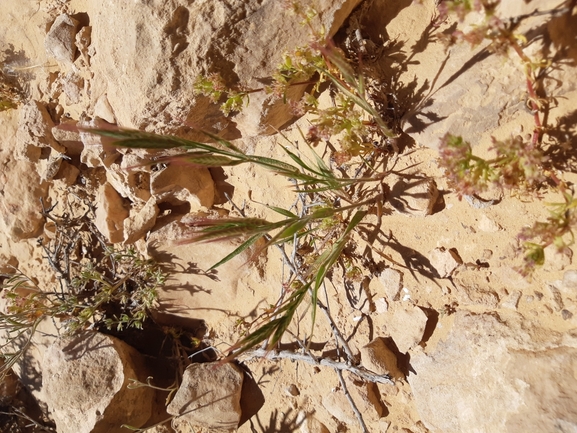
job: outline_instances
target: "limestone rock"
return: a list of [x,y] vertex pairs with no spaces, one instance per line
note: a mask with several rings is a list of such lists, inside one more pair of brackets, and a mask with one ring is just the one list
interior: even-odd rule
[[146,204],[138,211],[130,210],[130,216],[124,220],[124,244],[132,244],[145,235],[154,225],[159,212],[159,209],[154,198],[150,198]]
[[457,267],[463,263],[456,249],[452,248],[447,250],[443,247],[435,248],[429,255],[431,264],[437,271],[440,278],[449,278],[453,273]]
[[191,169],[183,169],[183,167],[175,165],[169,165],[164,169],[153,173],[150,180],[151,188],[151,192],[159,204],[165,202],[175,205],[180,205],[185,203],[189,203],[191,207],[190,212],[196,212],[203,207],[210,208],[214,202],[214,182],[208,169],[199,167]]
[[392,187],[388,198],[391,205],[400,213],[412,216],[426,216],[432,214],[433,208],[439,197],[439,193],[435,181],[431,179],[404,179],[400,178]]
[[402,378],[404,376],[397,366],[397,359],[395,355],[386,345],[382,338],[376,338],[360,349],[361,357],[363,366],[369,370],[380,375],[389,375],[394,378]]
[[61,153],[65,153],[66,148],[58,143],[53,137],[51,131],[54,126],[54,123],[45,106],[41,103],[37,101],[32,101],[20,109],[19,124],[18,131],[16,137],[16,149],[14,153],[16,159],[25,159],[33,162],[37,162],[41,155],[41,147],[50,147]]
[[96,210],[94,223],[98,229],[111,243],[116,243],[124,241],[124,221],[129,215],[129,211],[125,208],[123,199],[114,188],[111,184],[107,182],[100,189],[97,196],[99,205]]
[[220,365],[213,363],[206,363],[202,364],[192,364],[185,371],[181,384],[172,401],[167,407],[167,412],[172,415],[182,415],[175,421],[184,422],[215,431],[230,431],[236,429],[241,417],[240,397],[244,374],[238,367],[231,363]]
[[66,97],[66,102],[68,105],[77,104],[81,102],[84,96],[83,91],[85,82],[83,78],[77,73],[73,71],[70,71],[63,76],[61,81],[62,83],[62,89]]
[[574,296],[577,292],[577,270],[568,270],[564,272],[561,287],[562,290],[568,294],[573,294]]
[[298,425],[300,425],[300,433],[328,433],[330,432],[326,426],[318,420],[311,414],[308,414],[301,410],[298,415],[296,420]]
[[94,115],[99,117],[112,124],[116,123],[116,119],[113,111],[107,98],[106,94],[103,94],[96,102],[94,108]]
[[[395,269],[389,268],[385,268],[378,277],[377,281],[380,282],[384,290],[384,293],[389,301],[397,301],[399,298],[399,294],[402,288],[403,274],[399,271]],[[380,293],[382,289],[378,290],[375,286],[375,293]]]
[[570,247],[566,247],[559,249],[555,245],[551,244],[545,248],[545,262],[543,266],[544,270],[551,271],[560,271],[571,265],[573,252]]
[[42,374],[43,388],[49,408],[57,426],[58,432],[65,433],[122,433],[126,429],[119,427],[125,423],[138,427],[143,426],[151,414],[154,392],[151,388],[126,389],[130,379],[145,381],[148,373],[144,370],[141,355],[132,348],[118,339],[104,334],[86,332],[70,340],[62,339],[50,346],[45,353]]
[[394,312],[387,326],[388,333],[392,337],[400,352],[405,353],[412,348],[418,345],[422,339],[428,318],[422,309],[416,306],[403,306]]
[[53,57],[58,61],[64,63],[73,63],[76,53],[76,49],[75,41],[77,30],[80,24],[77,20],[65,14],[62,14],[56,18],[45,38],[45,46],[47,53]]
[[411,357],[411,365],[415,373],[408,377],[420,416],[426,427],[434,432],[454,433],[468,431],[492,432],[555,431],[563,425],[562,431],[571,431],[577,427],[577,379],[574,373],[576,366],[577,348],[560,345],[562,339],[549,332],[547,337],[552,339],[546,345],[550,349],[544,349],[542,342],[537,343],[527,330],[510,323],[505,323],[497,316],[490,314],[479,315],[461,312],[456,315],[453,327],[448,337],[437,345],[434,351],[428,355],[423,352],[414,352]]
[[[254,88],[262,88],[262,82],[271,76],[282,61],[283,54],[298,46],[306,45],[310,39],[309,30],[298,23],[302,20],[285,10],[281,1],[240,1],[216,0],[208,2],[192,2],[185,0],[177,0],[117,3],[112,1],[104,8],[99,0],[88,0],[87,8],[92,29],[91,42],[94,52],[90,59],[94,75],[91,106],[105,93],[119,125],[132,128],[169,129],[173,132],[184,133],[183,120],[197,128],[216,132],[237,131],[233,123],[219,112],[217,105],[193,94],[193,84],[198,75],[218,71],[229,86],[239,83]],[[333,36],[360,0],[322,0],[314,4],[318,14],[318,28],[325,27],[329,37]],[[272,126],[278,128],[293,117],[285,107],[281,107],[284,112],[273,112],[279,107],[271,106],[270,101],[257,102],[263,95],[254,94],[251,98],[258,107],[254,124],[258,127]],[[274,26],[262,25],[274,21]]]
[[34,165],[27,161],[12,161],[0,170],[0,209],[1,219],[6,228],[6,232],[15,240],[27,239],[36,236],[42,228],[44,218],[41,214],[40,198],[46,199],[48,188],[47,183],[42,183]]
[[119,193],[119,194],[140,206],[146,203],[151,198],[150,185],[150,174],[148,171],[140,170],[134,170],[123,168],[119,163],[112,163],[107,169],[107,180]]
[[521,297],[521,292],[517,290],[512,292],[500,303],[501,307],[516,310],[520,299]]
[[76,181],[81,171],[75,166],[65,161],[61,161],[59,169],[54,178],[55,179],[60,180],[67,186],[73,185]]

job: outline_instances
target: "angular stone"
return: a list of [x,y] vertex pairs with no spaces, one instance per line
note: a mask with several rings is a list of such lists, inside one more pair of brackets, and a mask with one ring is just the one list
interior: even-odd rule
[[517,309],[518,304],[521,297],[521,292],[517,290],[518,291],[514,291],[507,296],[501,303],[501,307],[510,309],[515,310]]
[[395,269],[389,268],[385,268],[378,277],[378,281],[381,283],[384,288],[384,292],[387,298],[391,301],[397,301],[399,298],[399,294],[402,288],[403,276],[402,272]]
[[0,253],[0,273],[5,274],[14,274],[19,264],[18,260],[15,256],[11,255],[7,255],[3,253]]
[[80,23],[75,19],[65,14],[62,14],[56,18],[45,38],[45,46],[47,53],[60,62],[65,63],[73,63],[76,53],[75,37]]
[[412,348],[418,345],[422,339],[428,318],[422,309],[416,306],[408,305],[410,306],[402,306],[393,313],[387,326],[387,330],[389,334],[393,339],[400,352],[405,353]]
[[431,265],[436,269],[438,274],[440,278],[449,278],[457,267],[463,263],[463,262],[455,248],[448,249],[448,250],[443,247],[435,248],[429,255]]
[[148,201],[138,212],[130,211],[130,216],[124,220],[124,244],[132,244],[145,235],[154,225],[159,212],[159,209],[154,198],[150,198]]
[[73,185],[76,181],[81,171],[75,166],[63,160],[60,165],[59,170],[53,179],[61,180],[67,187]]
[[360,349],[362,365],[369,370],[380,375],[389,375],[393,378],[404,378],[404,376],[397,366],[397,359],[395,355],[386,345],[382,338],[376,338]]
[[55,125],[45,106],[41,103],[37,101],[32,101],[20,109],[18,132],[16,136],[16,149],[14,153],[16,159],[24,160],[25,159],[33,162],[37,162],[41,154],[41,147],[50,147],[60,153],[66,153],[66,148],[60,144],[53,138],[51,130]]
[[153,173],[150,180],[151,186],[151,192],[158,203],[169,203],[173,205],[180,205],[186,203],[190,203],[190,212],[198,212],[202,207],[209,208],[214,204],[214,182],[208,169],[199,167],[191,169],[183,169],[183,167],[172,164],[162,170]]
[[124,201],[111,184],[107,182],[99,189],[97,203],[99,204],[96,210],[94,223],[100,232],[112,243],[118,243],[124,241],[124,221],[129,215],[129,211],[124,205]]
[[424,216],[431,215],[435,204],[439,197],[439,193],[435,181],[431,179],[419,179],[415,180],[401,178],[392,186],[389,198],[389,203],[400,213],[411,216]]
[[120,426],[126,424],[138,427],[142,427],[151,415],[154,391],[146,387],[128,390],[129,379],[144,381],[148,375],[141,356],[136,350],[114,337],[99,333],[85,332],[71,339],[62,339],[50,346],[45,353],[42,374],[43,390],[52,416],[60,433],[121,433],[126,430]]
[[300,433],[330,433],[329,429],[325,425],[315,418],[312,414],[308,414],[303,411],[300,411],[297,417],[297,424],[300,425]]
[[185,370],[181,384],[172,401],[167,407],[167,412],[172,415],[179,415],[176,425],[183,422],[215,431],[231,431],[236,429],[241,418],[240,398],[244,374],[238,367],[231,363],[227,363],[220,365],[213,363],[206,363],[202,364],[192,364]]
[[151,177],[150,173],[148,171],[127,169],[123,168],[117,163],[112,163],[107,169],[107,181],[118,191],[120,195],[128,199],[132,202],[139,206],[144,205],[151,197],[150,185]]
[[564,272],[562,281],[561,288],[565,293],[575,295],[577,292],[577,270],[568,270]]

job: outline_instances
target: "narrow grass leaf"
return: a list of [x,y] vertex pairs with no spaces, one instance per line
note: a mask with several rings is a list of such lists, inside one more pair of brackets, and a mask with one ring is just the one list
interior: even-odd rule
[[217,263],[210,267],[207,271],[210,271],[219,267],[225,263],[229,261],[235,257],[240,254],[256,242],[263,235],[259,234],[251,236],[248,240],[244,242],[232,252],[225,257]]

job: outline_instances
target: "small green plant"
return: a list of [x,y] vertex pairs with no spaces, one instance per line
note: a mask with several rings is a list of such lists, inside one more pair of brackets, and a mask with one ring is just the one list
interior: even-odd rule
[[563,198],[563,202],[549,204],[550,215],[545,222],[537,222],[531,227],[523,229],[519,235],[520,240],[525,254],[524,259],[524,264],[520,270],[523,275],[527,276],[531,274],[536,265],[540,266],[544,264],[545,260],[545,248],[551,245],[555,246],[558,250],[562,250],[574,244],[575,240],[574,228],[577,227],[577,199],[575,199],[573,191],[568,188],[565,184],[562,183],[558,186]]
[[543,168],[547,160],[539,149],[535,149],[518,136],[502,141],[493,139],[492,151],[496,154],[495,158],[487,159],[474,155],[471,145],[461,137],[450,134],[446,134],[441,140],[439,148],[440,156],[439,165],[444,169],[449,183],[455,190],[459,197],[482,193],[488,189],[491,185],[510,190],[534,191],[547,180]]
[[[551,215],[546,222],[539,222],[519,235],[525,255],[525,263],[521,270],[522,274],[527,276],[535,269],[535,265],[542,265],[544,261],[544,247],[553,244],[561,249],[573,243],[573,228],[576,221],[573,217],[574,200],[572,194],[547,167],[548,161],[541,148],[543,121],[548,104],[547,99],[539,97],[536,91],[538,80],[550,65],[549,60],[538,58],[532,59],[523,51],[527,44],[526,38],[515,30],[520,22],[532,14],[510,21],[503,21],[496,13],[500,0],[447,0],[439,4],[439,21],[444,21],[451,12],[462,22],[468,14],[475,12],[483,14],[483,21],[466,32],[457,29],[446,37],[447,46],[464,40],[474,47],[487,41],[489,50],[507,57],[511,51],[520,61],[527,91],[527,104],[533,116],[533,132],[527,140],[517,136],[501,141],[494,138],[492,150],[497,156],[487,160],[473,154],[472,146],[462,138],[448,133],[441,139],[439,165],[444,168],[450,184],[460,196],[484,193],[491,185],[514,192],[533,193],[548,182],[557,185],[565,203],[551,205]],[[573,9],[571,2],[567,10]]]
[[6,312],[0,313],[0,328],[5,334],[5,342],[0,348],[0,354],[7,360],[0,373],[8,371],[26,352],[39,325],[45,319],[59,320],[59,331],[69,335],[87,329],[114,329],[120,331],[127,327],[141,329],[151,310],[156,307],[158,289],[164,284],[166,276],[155,263],[144,258],[132,248],[117,250],[106,244],[91,222],[90,211],[80,217],[73,219],[66,215],[58,217],[51,216],[50,210],[44,210],[45,215],[55,223],[55,238],[46,243],[40,238],[39,243],[59,285],[54,291],[47,291],[39,286],[35,280],[17,269],[13,275],[7,275],[2,285],[3,295],[7,302]]

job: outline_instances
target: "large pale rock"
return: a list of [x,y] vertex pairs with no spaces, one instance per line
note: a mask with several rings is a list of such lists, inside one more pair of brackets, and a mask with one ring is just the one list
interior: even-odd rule
[[122,198],[110,183],[106,182],[99,190],[97,197],[98,206],[95,213],[95,219],[94,223],[100,232],[107,237],[110,242],[115,243],[124,241],[124,221],[129,215],[129,211],[125,206]]
[[220,365],[213,363],[192,364],[185,371],[181,384],[172,401],[167,407],[168,414],[179,415],[177,422],[185,422],[214,431],[229,431],[237,429],[241,416],[240,396],[244,377],[243,373],[238,367],[231,363]]
[[56,18],[46,36],[45,43],[46,52],[57,60],[57,61],[71,64],[74,60],[77,48],[75,44],[75,38],[79,24],[77,20],[65,14],[62,14]]
[[[206,98],[193,96],[193,83],[198,75],[219,72],[230,86],[240,83],[259,89],[265,79],[270,78],[285,54],[297,46],[306,45],[310,39],[309,29],[299,24],[302,19],[284,10],[282,1],[239,1],[215,0],[208,2],[191,2],[187,0],[156,0],[144,2],[127,2],[88,0],[87,6],[92,32],[91,36],[94,53],[90,60],[94,75],[92,91],[92,106],[105,94],[118,123],[123,126],[136,128],[153,127],[184,131],[183,120],[196,127],[219,132],[235,126],[218,112],[218,105],[208,103]],[[321,0],[314,3],[318,14],[317,28],[326,27],[329,36],[333,36],[360,0]],[[270,102],[257,100],[263,96],[254,95],[254,103],[266,110],[256,112],[256,125],[279,127],[292,118],[287,108],[273,114]],[[262,25],[275,22],[273,26]]]
[[41,182],[40,177],[36,171],[35,165],[27,161],[11,161],[0,169],[0,209],[1,219],[6,231],[13,240],[27,239],[36,236],[42,228],[44,218],[41,213],[40,197],[46,199],[48,187],[46,183]]
[[387,330],[390,336],[392,337],[400,352],[405,353],[409,350],[418,345],[422,339],[428,318],[422,309],[416,306],[410,305],[402,306],[394,311],[387,325]]
[[144,369],[141,355],[134,349],[116,338],[98,333],[84,333],[72,339],[63,339],[56,342],[45,352],[42,374],[43,388],[50,411],[60,433],[120,433],[127,431],[120,425],[127,424],[137,427],[143,426],[151,415],[154,391],[146,387],[128,390],[129,379],[146,380],[147,373]]
[[[409,110],[405,115],[404,129],[419,145],[437,148],[441,139],[447,132],[462,136],[474,146],[483,142],[488,143],[492,134],[512,118],[517,126],[522,122],[532,129],[532,117],[527,108],[527,91],[523,77],[519,73],[522,61],[513,51],[503,57],[486,49],[487,42],[473,48],[466,42],[455,45],[448,49],[439,41],[426,43],[426,48],[410,59],[418,65],[410,68],[402,78],[407,83],[413,81],[414,86],[407,87],[421,89],[416,110]],[[548,57],[562,54],[556,51],[574,45],[569,40],[576,38],[573,31],[559,32],[559,28],[573,28],[561,20],[554,23],[551,17],[532,15],[535,6],[522,0],[510,0],[501,3],[495,15],[505,18],[527,16],[516,29],[517,34],[545,33],[540,42],[534,41],[525,53],[533,58],[542,58],[541,48],[548,53]],[[402,14],[414,14],[414,25],[407,25],[407,21],[400,19],[386,27],[391,40],[413,38],[422,34],[438,11],[429,7],[427,16],[420,13],[418,2],[414,2]],[[569,77],[574,76],[574,70],[560,68],[549,78],[564,85],[555,90],[556,94],[568,98],[568,92],[575,88],[574,81]],[[471,30],[475,24],[482,22],[481,14],[472,13],[465,22],[455,29],[453,16],[438,30],[450,33],[457,29]],[[539,10],[548,10],[558,7],[556,0],[541,0],[539,4]],[[540,45],[556,37],[561,42]]]
[[485,433],[494,432],[551,431],[575,431],[577,427],[577,348],[562,345],[564,339],[553,332],[547,332],[548,342],[539,342],[543,335],[530,333],[514,324],[504,322],[499,316],[486,314],[478,315],[460,312],[455,319],[451,333],[444,341],[440,342],[432,353],[414,352],[411,357],[411,366],[415,373],[408,377],[420,416],[430,431],[448,433],[470,431]]
[[189,203],[191,208],[191,212],[195,212],[199,210],[203,207],[210,208],[214,202],[214,182],[208,169],[199,167],[191,169],[176,165],[169,165],[168,167],[151,175],[150,180],[151,192],[158,204],[165,202],[175,205],[180,205],[185,203]]

